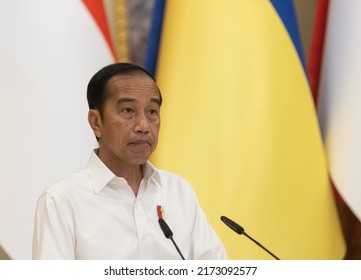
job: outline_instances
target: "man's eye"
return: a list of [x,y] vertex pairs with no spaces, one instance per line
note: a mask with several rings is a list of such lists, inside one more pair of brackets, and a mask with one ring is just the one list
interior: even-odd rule
[[123,109],[122,108],[122,112],[128,113],[132,113],[133,111],[134,110],[128,107]]
[[157,115],[158,114],[158,110],[154,109],[150,109],[149,112],[151,115]]

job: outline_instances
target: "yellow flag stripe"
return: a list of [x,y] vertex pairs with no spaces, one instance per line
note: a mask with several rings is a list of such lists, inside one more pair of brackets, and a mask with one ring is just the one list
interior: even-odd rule
[[339,259],[343,257],[345,247],[330,187],[322,144],[310,90],[297,54],[283,25],[269,1],[229,0],[225,1],[209,0],[175,0],[167,2],[157,73],[157,79],[165,99],[162,111],[162,127],[158,149],[152,159],[159,167],[179,173],[192,183],[209,220],[223,241],[231,259],[266,259],[272,258],[245,238],[241,238],[222,224],[219,217],[224,214],[243,225],[248,233],[268,247],[282,259]]

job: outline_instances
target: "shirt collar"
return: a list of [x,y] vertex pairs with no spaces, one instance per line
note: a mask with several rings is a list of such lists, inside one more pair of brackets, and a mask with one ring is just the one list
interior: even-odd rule
[[[101,161],[97,155],[97,149],[92,151],[87,167],[89,174],[93,187],[95,193],[99,193],[112,179],[117,178],[115,174]],[[150,178],[154,178],[158,186],[161,186],[160,182],[160,178],[159,171],[148,161],[141,167],[143,168],[144,180],[148,181]]]

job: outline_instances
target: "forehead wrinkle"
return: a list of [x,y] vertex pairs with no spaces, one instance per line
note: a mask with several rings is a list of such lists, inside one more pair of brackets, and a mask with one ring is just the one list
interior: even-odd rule
[[[134,91],[141,90],[139,91],[148,90],[153,90],[158,93],[160,91],[157,84],[149,77],[145,75],[131,75],[128,74],[124,75],[117,75],[110,78],[106,84],[105,90],[106,88],[107,92],[108,90],[113,89],[121,91],[121,92]],[[138,77],[136,76],[144,78],[138,80],[134,80],[130,83],[123,80],[129,77]],[[138,88],[140,85],[143,89]]]
[[[132,100],[134,97],[127,97],[127,92],[131,95],[136,92],[141,93],[145,91],[154,92],[158,97],[151,97],[150,102],[158,105],[159,107],[161,104],[161,95],[158,86],[151,78],[144,74],[140,73],[133,73],[135,74],[116,75],[110,78],[106,84],[104,95],[106,99],[110,98],[114,93],[119,92],[124,96],[118,100],[117,99],[117,104],[121,104],[125,102],[136,102],[137,97]],[[148,83],[141,79],[137,81],[132,81],[132,83],[122,82],[123,78],[131,77],[134,76],[144,77],[152,83]]]

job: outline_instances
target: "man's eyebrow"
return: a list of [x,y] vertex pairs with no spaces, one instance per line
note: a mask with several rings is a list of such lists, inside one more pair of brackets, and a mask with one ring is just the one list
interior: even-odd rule
[[[118,103],[119,105],[123,103],[135,103],[137,100],[134,98],[130,98],[124,97],[126,98],[121,98],[117,101],[117,105]],[[154,103],[160,106],[161,102],[159,98],[151,98],[150,101],[152,103]]]
[[117,104],[127,103],[132,102],[136,102],[136,99],[132,98],[120,98],[117,102]]
[[155,103],[160,106],[161,104],[160,99],[158,98],[151,98],[150,102],[151,101],[153,103]]

